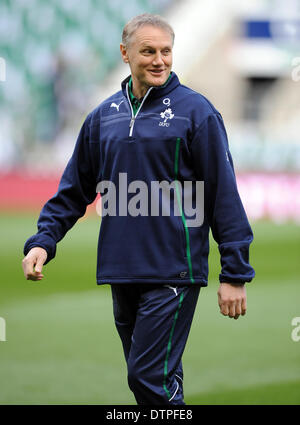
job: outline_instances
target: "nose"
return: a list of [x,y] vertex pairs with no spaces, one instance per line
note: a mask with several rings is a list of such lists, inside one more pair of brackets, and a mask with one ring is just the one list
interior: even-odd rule
[[153,65],[156,66],[160,66],[164,64],[162,56],[160,52],[158,52],[155,56],[153,60]]

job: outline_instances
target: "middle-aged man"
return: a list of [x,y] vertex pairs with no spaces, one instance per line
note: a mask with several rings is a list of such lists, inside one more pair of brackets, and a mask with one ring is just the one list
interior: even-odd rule
[[[132,74],[122,82],[122,89],[102,103],[88,115],[82,127],[72,156],[64,172],[57,193],[43,206],[38,223],[38,233],[27,240],[24,250],[23,270],[28,280],[42,280],[42,266],[54,258],[57,243],[85,212],[87,205],[94,201],[97,190],[101,192],[103,214],[100,231],[98,250],[97,284],[111,284],[115,322],[122,342],[128,370],[128,382],[138,404],[184,404],[182,358],[201,286],[207,286],[209,241],[208,237],[210,228],[219,247],[222,267],[218,292],[218,303],[222,314],[236,319],[246,313],[246,295],[245,282],[251,282],[255,272],[249,264],[249,246],[253,238],[237,189],[232,160],[221,115],[204,96],[180,84],[177,75],[171,71],[174,34],[169,24],[158,15],[143,14],[133,18],[124,28],[120,49],[123,61],[129,65]],[[187,191],[198,206],[197,196],[205,202],[201,220],[188,220],[182,200],[188,203]],[[159,188],[159,199],[154,202],[154,190]],[[204,194],[201,198],[201,185],[196,182],[203,182]],[[166,190],[167,184],[173,183],[172,190]],[[184,184],[193,181],[194,186]]]

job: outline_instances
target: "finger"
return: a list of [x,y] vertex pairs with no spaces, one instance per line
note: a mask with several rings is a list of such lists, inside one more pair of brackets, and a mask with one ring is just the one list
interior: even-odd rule
[[41,274],[44,262],[45,262],[45,260],[42,256],[38,257],[35,267],[35,271],[37,274]]
[[221,314],[225,315],[223,316],[228,316],[229,312],[229,308],[227,304],[223,303],[221,304],[220,305],[220,310]]
[[41,276],[37,276],[35,279],[35,281],[41,281],[42,280],[44,276],[42,274]]
[[27,280],[38,281],[42,280],[44,276],[42,274],[40,275],[30,274],[27,276]]
[[27,280],[39,280],[43,278],[44,277],[42,273],[39,272],[34,270],[34,263],[30,263],[25,270],[25,273],[24,273]]
[[27,258],[26,256],[22,262],[23,270],[23,271],[26,278],[27,278],[34,273],[33,266],[34,268],[34,262],[32,258]]
[[34,270],[35,260],[35,258],[33,257],[28,257],[23,260],[23,266],[24,274],[27,280],[40,280],[43,278],[43,274],[39,271],[38,270]]
[[246,314],[247,306],[247,299],[245,298],[242,299],[241,308],[241,314],[244,315]]
[[220,313],[226,316],[228,315],[228,308],[226,304],[224,302],[221,295],[220,291],[219,290],[217,294],[218,296],[218,304],[220,309]]
[[232,301],[230,304],[229,309],[229,317],[233,318],[234,316],[235,318],[236,312],[236,307],[235,302]]
[[241,306],[242,302],[241,299],[237,299],[235,305],[235,314],[234,319],[236,320],[241,315],[242,311],[242,304]]
[[28,280],[36,281],[38,279],[34,274],[30,274],[25,278]]

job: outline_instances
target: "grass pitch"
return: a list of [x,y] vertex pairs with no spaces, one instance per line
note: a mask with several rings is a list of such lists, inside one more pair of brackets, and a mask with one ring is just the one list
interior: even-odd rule
[[[31,282],[24,279],[21,265],[23,244],[26,238],[36,231],[36,215],[2,215],[0,216],[1,248],[0,316],[6,320],[6,342],[0,342],[0,404],[135,404],[135,400],[127,386],[125,364],[120,341],[114,326],[111,303],[110,288],[106,286],[98,287],[95,282],[97,237],[100,223],[98,218],[90,216],[79,221],[58,246],[57,257],[44,268],[45,279],[41,282]],[[255,240],[251,247],[251,262],[257,273],[255,280],[247,285],[248,303],[247,315],[236,321],[220,315],[217,302],[218,274],[220,269],[218,252],[215,243],[211,247],[209,286],[201,289],[194,320],[183,360],[185,376],[185,399],[187,404],[300,404],[300,343],[292,340],[292,319],[300,316],[300,284],[299,279],[300,227],[293,224],[276,225],[266,222],[253,224]]]

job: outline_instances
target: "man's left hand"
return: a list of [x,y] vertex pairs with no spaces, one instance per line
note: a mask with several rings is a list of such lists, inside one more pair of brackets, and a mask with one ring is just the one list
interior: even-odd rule
[[218,290],[218,302],[220,309],[220,313],[231,318],[238,319],[240,315],[246,315],[247,303],[246,289],[244,284],[219,283],[221,284]]

